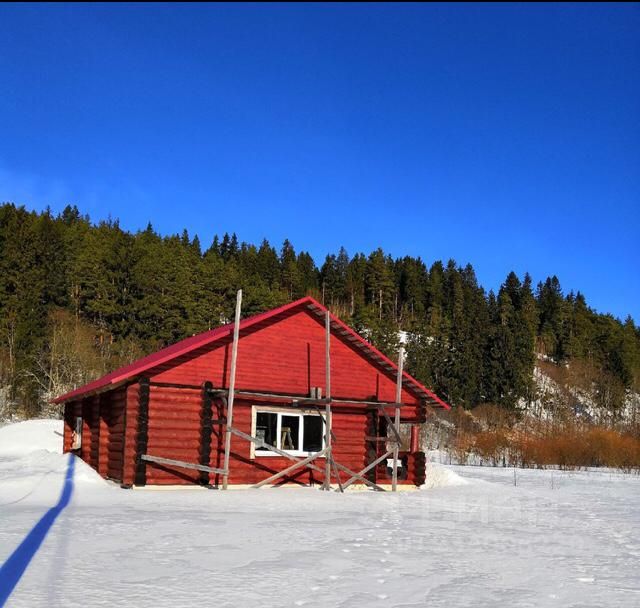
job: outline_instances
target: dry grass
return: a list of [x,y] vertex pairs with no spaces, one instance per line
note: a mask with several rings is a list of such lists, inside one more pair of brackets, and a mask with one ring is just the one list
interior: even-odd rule
[[495,466],[506,465],[528,467],[546,467],[555,466],[565,469],[575,469],[585,467],[605,467],[618,468],[626,471],[640,470],[640,437],[601,426],[572,423],[547,423],[535,420],[521,420],[517,422],[490,406],[483,406],[478,413],[458,412],[452,420],[456,425],[455,435],[450,444],[454,457],[461,463],[468,462],[472,455],[483,463]]

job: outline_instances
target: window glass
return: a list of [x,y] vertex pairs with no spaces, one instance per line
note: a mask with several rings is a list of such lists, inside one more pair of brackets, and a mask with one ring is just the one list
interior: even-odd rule
[[317,452],[322,450],[323,446],[323,419],[318,415],[309,415],[304,417],[304,443],[303,450],[306,452]]
[[[277,422],[278,416],[276,413],[262,412],[258,412],[256,419],[256,437],[270,445],[277,447]],[[267,450],[268,448],[261,446],[256,446],[256,450]]]
[[282,415],[280,436],[281,434],[281,449],[286,450],[300,450],[300,445],[299,437],[300,433],[300,416],[294,416]]

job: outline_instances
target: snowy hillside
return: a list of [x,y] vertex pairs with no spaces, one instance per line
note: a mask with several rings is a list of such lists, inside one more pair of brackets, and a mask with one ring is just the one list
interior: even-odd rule
[[[243,490],[226,492],[195,489],[126,491],[99,478],[85,463],[74,458],[73,489],[68,507],[61,513],[6,602],[12,608],[88,606],[165,607],[188,606],[260,607],[457,606],[637,606],[640,591],[636,568],[640,558],[639,477],[615,474],[520,471],[514,488],[512,470],[433,466],[428,471],[430,489],[399,493],[354,492],[343,495],[310,489]],[[39,519],[58,501],[70,460],[50,441],[55,425],[43,421],[1,428],[0,486],[0,565],[13,553]],[[8,579],[0,574],[0,597]],[[25,453],[26,436],[33,451]]]
[[[579,363],[560,366],[550,363],[539,355],[533,374],[534,399],[530,402],[522,398],[518,403],[519,407],[539,419],[551,419],[563,409],[570,411],[576,418],[585,422],[598,423],[608,423],[612,421],[612,412],[598,403],[599,399],[606,402],[606,398],[598,394],[598,388],[596,384],[585,380],[575,368]],[[618,422],[630,423],[636,420],[640,411],[640,394],[625,390],[622,407],[616,413]]]

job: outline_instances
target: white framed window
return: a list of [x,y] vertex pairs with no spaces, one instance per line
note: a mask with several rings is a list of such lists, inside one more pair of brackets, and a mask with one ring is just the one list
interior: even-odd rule
[[[275,408],[265,408],[255,405],[252,409],[252,434],[266,443],[272,445],[278,449],[297,456],[309,456],[322,450],[325,446],[325,428],[324,419],[316,412],[302,412],[291,410],[279,410]],[[280,456],[278,453],[252,443],[252,457],[275,456]]]

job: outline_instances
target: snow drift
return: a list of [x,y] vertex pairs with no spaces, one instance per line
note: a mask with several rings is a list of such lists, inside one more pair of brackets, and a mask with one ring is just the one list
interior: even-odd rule
[[62,446],[63,420],[35,419],[8,425],[0,428],[0,457],[16,457],[25,455],[38,450],[44,450],[58,454],[62,454]]
[[425,484],[420,488],[424,489],[428,489],[466,485],[470,482],[460,476],[452,470],[443,465],[431,462],[426,462],[426,477]]

